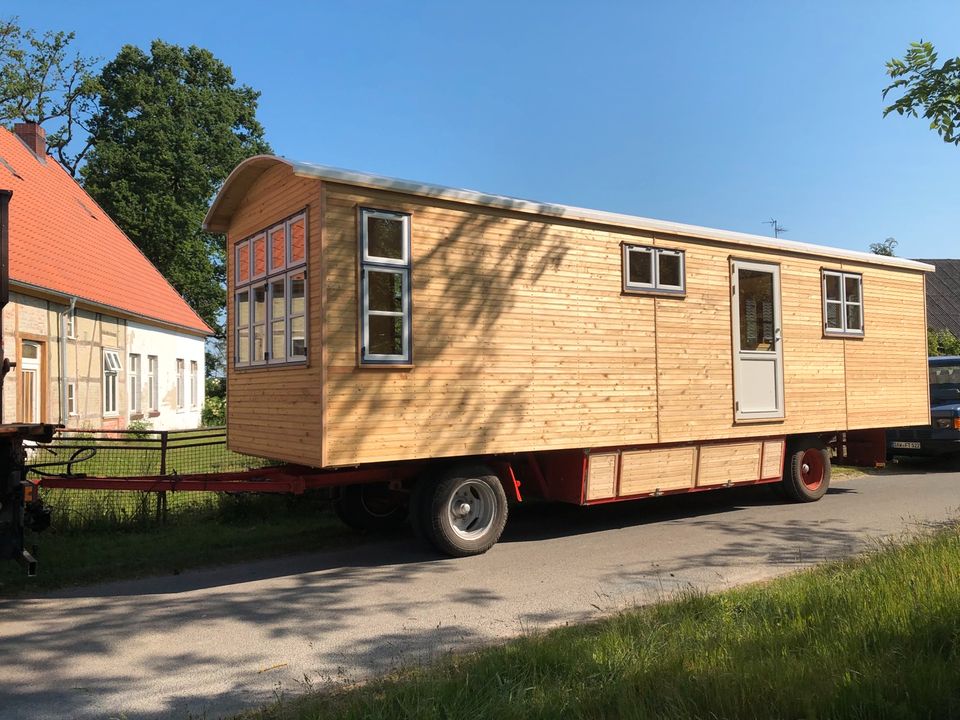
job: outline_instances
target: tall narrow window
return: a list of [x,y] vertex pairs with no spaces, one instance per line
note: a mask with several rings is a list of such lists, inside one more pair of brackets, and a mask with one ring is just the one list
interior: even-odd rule
[[67,382],[67,410],[68,416],[77,416],[76,391],[76,386],[74,382]]
[[198,403],[198,365],[197,361],[190,361],[190,391],[191,407],[196,408]]
[[74,308],[68,310],[66,321],[66,333],[68,338],[72,339],[76,339],[76,309]]
[[307,250],[306,213],[300,213],[257,234],[235,246],[234,341],[235,345],[234,364],[239,367],[268,364],[279,364],[305,361],[307,352],[306,335],[306,272]]
[[180,358],[176,358],[176,399],[177,409],[183,409],[185,400],[184,396],[185,392],[185,367],[184,360]]
[[860,336],[864,335],[862,285],[862,276],[858,274],[824,270],[822,276],[824,332],[828,335],[841,335]]
[[411,341],[411,303],[410,218],[408,214],[372,209],[360,209],[361,279],[360,315],[361,319],[361,364],[406,364],[412,362]]
[[147,381],[148,391],[148,410],[155,412],[159,410],[159,368],[158,357],[152,355],[148,357]]
[[141,410],[141,356],[138,354],[129,354],[128,378],[129,390],[129,408],[131,413],[139,413]]
[[117,414],[118,410],[117,400],[118,394],[118,375],[121,369],[121,365],[118,351],[112,350],[104,350],[102,358],[103,360],[103,412],[104,416]]

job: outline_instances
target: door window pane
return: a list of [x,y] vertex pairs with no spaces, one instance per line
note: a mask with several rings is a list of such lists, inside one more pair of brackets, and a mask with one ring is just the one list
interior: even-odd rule
[[740,349],[751,351],[774,351],[774,286],[773,275],[768,272],[745,269],[738,269],[738,280],[740,339]]

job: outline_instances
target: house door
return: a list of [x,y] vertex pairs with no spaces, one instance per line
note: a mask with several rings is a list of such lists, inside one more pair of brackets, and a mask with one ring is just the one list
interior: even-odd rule
[[780,269],[778,265],[743,261],[731,261],[735,420],[784,418],[783,358],[781,334]]
[[21,347],[20,370],[20,404],[21,414],[20,421],[24,423],[41,423],[41,347],[40,343],[29,341],[23,341]]

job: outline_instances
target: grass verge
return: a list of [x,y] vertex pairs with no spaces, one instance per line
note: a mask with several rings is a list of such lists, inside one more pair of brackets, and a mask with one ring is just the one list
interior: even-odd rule
[[303,720],[325,718],[469,719],[474,718],[901,718],[960,718],[960,530],[955,526],[903,544],[887,544],[867,556],[716,595],[694,595],[619,615],[595,624],[565,628],[466,655],[450,657],[439,664],[339,692],[279,700],[274,706],[241,716],[247,720]]
[[146,525],[117,529],[108,525],[63,531],[54,526],[40,535],[29,535],[27,544],[36,543],[40,570],[36,578],[27,578],[22,568],[13,562],[0,562],[0,595],[10,595],[110,580],[177,573],[186,569],[317,550],[354,539],[356,535],[343,526],[325,506],[307,496],[238,496],[220,504],[215,514],[201,518],[189,515],[162,525]]

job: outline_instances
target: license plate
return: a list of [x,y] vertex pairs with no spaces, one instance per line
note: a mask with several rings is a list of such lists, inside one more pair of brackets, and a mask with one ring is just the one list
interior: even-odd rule
[[897,449],[921,449],[921,443],[914,441],[893,441],[890,443],[892,448]]

